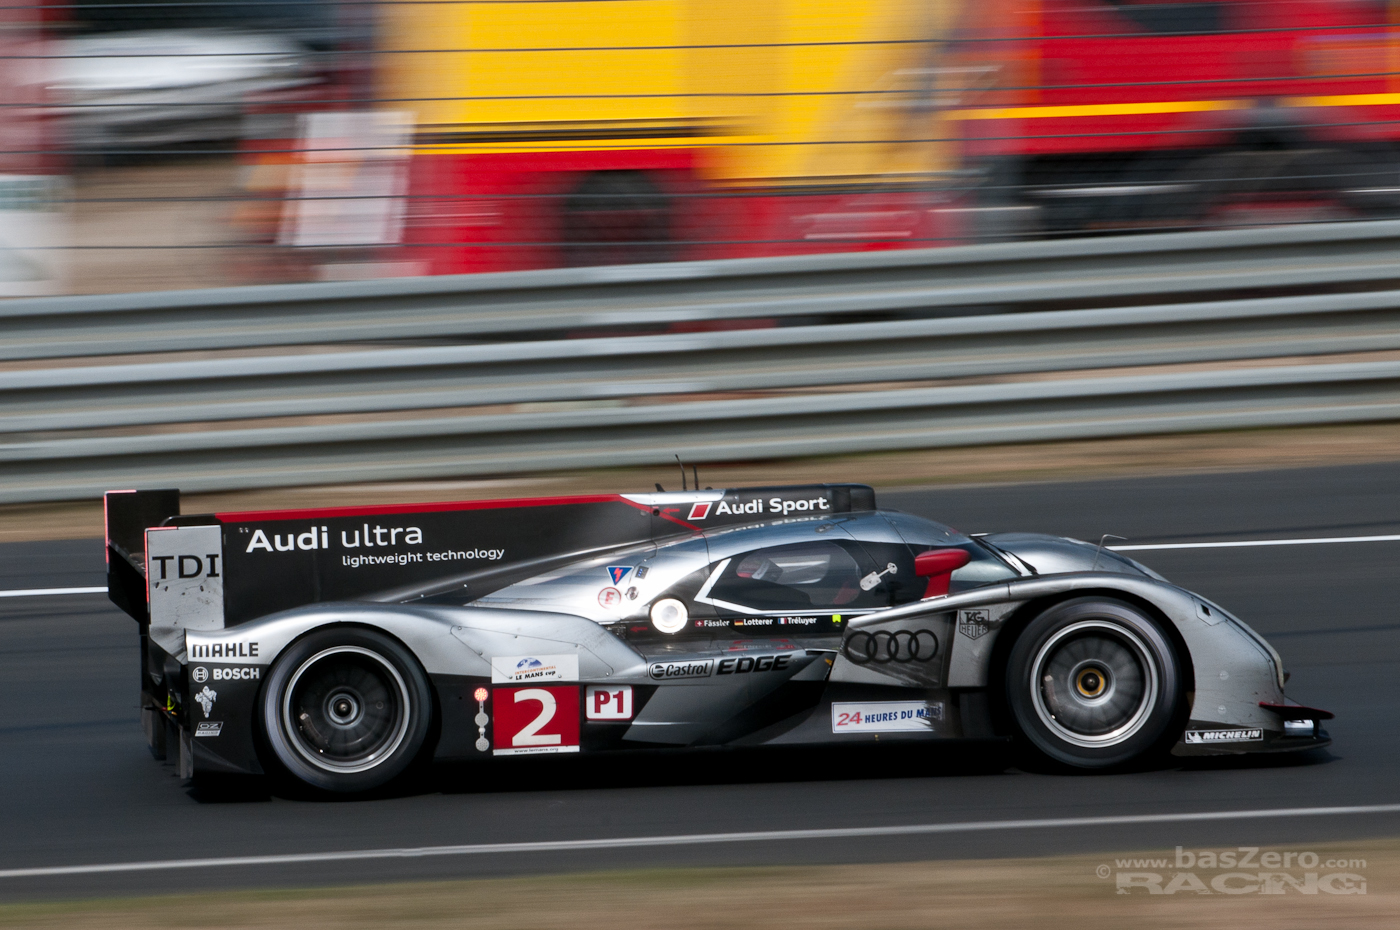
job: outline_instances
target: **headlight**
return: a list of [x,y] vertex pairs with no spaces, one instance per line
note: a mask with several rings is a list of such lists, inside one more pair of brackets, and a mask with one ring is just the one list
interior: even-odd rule
[[669,634],[674,634],[685,628],[688,617],[687,609],[682,602],[673,598],[668,598],[657,601],[653,606],[650,613],[653,625],[658,631]]

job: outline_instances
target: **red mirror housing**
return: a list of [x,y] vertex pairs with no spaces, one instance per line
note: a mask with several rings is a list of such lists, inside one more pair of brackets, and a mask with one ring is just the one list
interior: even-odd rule
[[948,593],[952,572],[966,565],[970,560],[970,554],[965,550],[957,548],[929,550],[918,554],[915,559],[915,575],[928,577],[928,584],[923,598],[942,596]]

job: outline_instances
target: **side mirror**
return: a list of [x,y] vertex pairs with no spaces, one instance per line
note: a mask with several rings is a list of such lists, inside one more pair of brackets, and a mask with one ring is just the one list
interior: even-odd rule
[[966,565],[970,560],[970,555],[966,550],[955,548],[929,550],[918,554],[915,559],[915,574],[929,579],[923,598],[943,596],[948,593],[952,572]]

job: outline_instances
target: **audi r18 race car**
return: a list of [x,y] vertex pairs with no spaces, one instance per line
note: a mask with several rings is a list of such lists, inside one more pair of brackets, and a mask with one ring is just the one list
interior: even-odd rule
[[1234,615],[1121,554],[1074,539],[1014,533],[971,537],[924,518],[877,509],[873,489],[860,485],[820,485],[181,516],[177,490],[107,493],[109,595],[140,624],[142,726],[156,757],[175,756],[182,776],[279,771],[328,792],[359,792],[386,783],[419,759],[490,761],[493,757],[696,747],[845,745],[880,741],[1013,740],[1063,766],[1101,770],[1169,752],[1179,756],[1308,749],[1330,742],[1320,723],[1332,715],[1285,700],[1282,662],[1271,646]]

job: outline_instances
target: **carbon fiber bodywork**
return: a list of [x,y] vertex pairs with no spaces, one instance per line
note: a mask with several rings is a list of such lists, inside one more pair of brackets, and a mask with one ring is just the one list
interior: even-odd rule
[[[628,749],[1004,738],[1012,734],[1002,705],[1009,646],[1032,619],[1065,600],[1089,595],[1129,604],[1168,632],[1186,680],[1174,754],[1188,755],[1305,749],[1328,743],[1317,711],[1307,732],[1283,718],[1309,715],[1285,706],[1283,670],[1274,650],[1238,618],[1124,557],[1075,540],[1020,533],[972,539],[931,521],[874,509],[874,493],[855,485],[584,498],[535,504],[507,541],[434,543],[485,553],[520,549],[516,536],[539,534],[545,539],[466,571],[420,571],[425,562],[398,557],[412,572],[388,571],[338,591],[323,570],[301,586],[303,603],[249,617],[248,603],[276,603],[287,594],[257,589],[285,575],[221,579],[256,559],[275,564],[279,550],[303,564],[333,548],[332,519],[360,522],[362,547],[378,531],[425,539],[423,511],[408,507],[375,513],[404,518],[389,528],[363,521],[364,513],[266,514],[164,519],[186,536],[152,534],[143,559],[130,558],[133,535],[108,518],[113,597],[143,624],[143,717],[154,752],[179,751],[183,773],[260,773],[263,685],[281,655],[308,633],[341,627],[367,628],[390,636],[413,654],[431,684],[434,699],[432,749],[437,759],[489,759],[495,755]],[[916,555],[956,550],[966,554],[951,573],[921,575]],[[582,537],[549,540],[550,507],[565,507]],[[132,569],[145,570],[151,613],[133,610]],[[627,521],[623,531],[587,526],[590,504],[605,518]],[[197,577],[183,559],[226,565]],[[199,540],[202,556],[161,546]],[[158,585],[188,569],[190,585]],[[315,545],[293,549],[293,528]],[[137,519],[154,528],[147,498]]]

